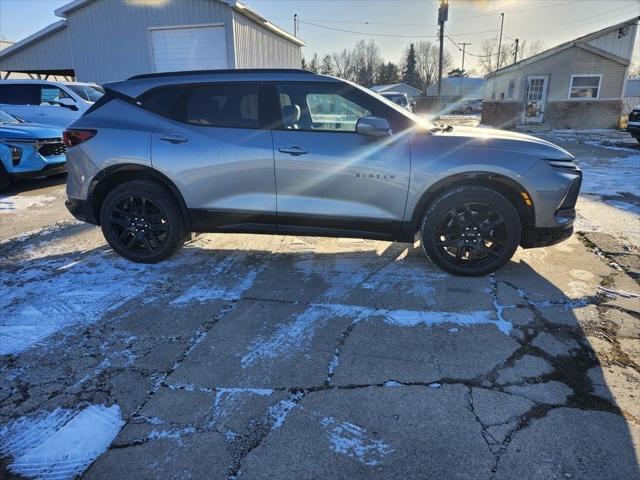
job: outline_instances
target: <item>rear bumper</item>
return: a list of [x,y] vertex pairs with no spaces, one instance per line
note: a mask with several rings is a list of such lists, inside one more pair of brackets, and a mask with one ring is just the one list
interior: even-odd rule
[[65,201],[65,205],[71,214],[77,219],[84,222],[89,223],[96,225],[98,224],[93,208],[93,206],[90,201],[71,198],[69,198]]
[[636,138],[640,136],[640,124],[636,125],[635,124],[631,125],[627,124],[626,131]]

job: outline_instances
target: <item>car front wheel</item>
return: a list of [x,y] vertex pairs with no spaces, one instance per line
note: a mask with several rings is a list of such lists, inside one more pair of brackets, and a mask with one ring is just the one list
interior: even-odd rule
[[118,254],[132,261],[140,263],[154,263],[170,257],[180,249],[185,241],[186,233],[183,219],[173,195],[161,184],[151,181],[133,181],[121,185],[113,189],[104,200],[100,213],[101,228],[108,243]]
[[501,194],[489,188],[478,186],[461,186],[439,196],[431,205],[423,218],[421,232],[423,249],[432,262],[449,273],[466,276],[479,276],[491,273],[505,265],[512,257],[520,243],[521,225],[519,216],[514,206]]

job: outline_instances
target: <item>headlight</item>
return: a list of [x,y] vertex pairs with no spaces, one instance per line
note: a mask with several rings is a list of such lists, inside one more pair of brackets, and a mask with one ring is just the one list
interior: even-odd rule
[[15,146],[11,146],[10,149],[12,162],[13,166],[17,166],[19,164],[22,157],[22,149],[18,147]]
[[549,165],[555,168],[563,169],[568,170],[579,170],[578,166],[572,161],[547,160],[546,160]]

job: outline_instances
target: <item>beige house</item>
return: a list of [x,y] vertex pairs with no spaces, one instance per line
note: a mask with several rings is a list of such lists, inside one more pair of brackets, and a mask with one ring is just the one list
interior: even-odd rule
[[563,128],[612,128],[617,126],[622,110],[624,89],[634,45],[638,22],[638,16],[629,20],[565,43],[529,58],[500,69],[487,75],[482,117],[483,124],[504,128],[542,129]]

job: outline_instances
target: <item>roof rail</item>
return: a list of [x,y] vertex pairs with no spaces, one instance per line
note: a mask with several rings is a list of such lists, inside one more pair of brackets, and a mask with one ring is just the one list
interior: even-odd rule
[[132,80],[180,76],[199,75],[215,75],[238,74],[267,73],[271,73],[282,74],[287,73],[310,74],[314,74],[314,72],[301,69],[293,69],[275,68],[271,69],[267,68],[255,68],[251,69],[228,69],[206,70],[179,71],[173,72],[152,73],[136,75],[129,78],[126,80]]

